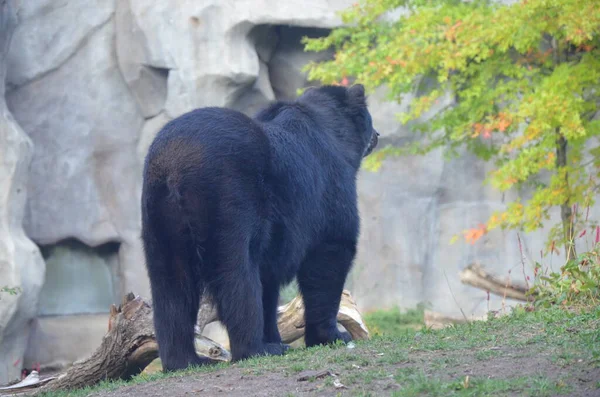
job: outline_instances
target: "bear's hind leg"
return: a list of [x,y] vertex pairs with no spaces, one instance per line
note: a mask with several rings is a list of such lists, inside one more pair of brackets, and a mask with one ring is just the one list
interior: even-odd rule
[[315,345],[332,343],[338,340],[349,343],[351,336],[346,332],[340,332],[337,327],[337,316],[344,284],[356,252],[355,244],[348,242],[336,242],[323,244],[313,251],[302,264],[298,276],[298,281],[305,307],[305,343],[308,348]]
[[272,282],[270,283],[263,281],[262,286],[262,299],[264,323],[264,329],[263,342],[268,343],[281,344],[284,350],[286,351],[291,347],[286,344],[282,344],[282,340],[278,329],[277,320],[277,315],[279,296],[279,284]]
[[146,230],[145,248],[147,264],[151,285],[154,326],[159,349],[159,355],[165,372],[183,369],[191,365],[203,365],[213,363],[210,359],[200,357],[195,353],[194,338],[194,332],[200,300],[200,289],[195,280],[184,251],[178,255],[171,255],[166,244],[149,237]]
[[[225,244],[229,249],[222,254],[214,276],[208,284],[216,304],[220,320],[224,325],[228,332],[232,357],[233,362],[260,355],[281,355],[286,351],[282,343],[265,343],[263,339],[264,333],[264,317],[262,299],[262,287],[258,267],[251,265],[247,251],[243,249],[243,244],[238,243],[244,238],[236,238],[237,233],[230,233],[231,244]],[[239,247],[232,251],[231,247]]]

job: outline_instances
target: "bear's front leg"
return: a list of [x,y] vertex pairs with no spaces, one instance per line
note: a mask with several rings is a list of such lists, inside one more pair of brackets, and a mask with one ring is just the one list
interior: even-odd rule
[[349,241],[345,242],[332,242],[324,244],[313,250],[302,265],[298,274],[298,280],[305,307],[305,343],[307,347],[324,344],[334,343],[339,340],[346,342],[353,340],[348,332],[340,332],[337,327],[337,316],[344,284],[356,252],[356,243]]

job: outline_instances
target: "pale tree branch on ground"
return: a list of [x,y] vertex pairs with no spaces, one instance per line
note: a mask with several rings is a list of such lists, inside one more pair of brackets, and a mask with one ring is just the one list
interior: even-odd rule
[[503,279],[496,275],[486,272],[482,266],[478,264],[471,264],[459,273],[461,282],[489,292],[504,298],[509,298],[522,301],[532,301],[534,297],[525,295],[529,289],[524,283],[509,278]]

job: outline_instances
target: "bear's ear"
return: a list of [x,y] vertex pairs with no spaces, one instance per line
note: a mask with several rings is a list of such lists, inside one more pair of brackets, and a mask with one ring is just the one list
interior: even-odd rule
[[361,84],[356,84],[354,85],[348,89],[348,93],[350,98],[353,103],[362,104],[366,103],[365,102],[365,90],[363,85]]

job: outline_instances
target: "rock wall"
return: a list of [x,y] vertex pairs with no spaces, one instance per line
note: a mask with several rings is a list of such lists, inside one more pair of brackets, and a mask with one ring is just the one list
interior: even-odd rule
[[0,384],[19,375],[31,327],[31,321],[37,314],[37,304],[40,289],[44,280],[45,270],[44,264],[38,248],[25,234],[22,225],[27,194],[28,168],[32,153],[32,142],[14,120],[6,105],[4,98],[8,51],[17,21],[16,9],[11,1],[0,0],[0,287],[20,287],[20,293],[16,296],[0,293]]
[[[106,325],[101,321],[104,303],[116,300],[128,290],[147,297],[149,292],[139,237],[140,227],[139,199],[142,161],[156,132],[168,121],[193,108],[210,105],[227,106],[250,114],[270,100],[294,98],[297,89],[310,84],[300,69],[311,60],[329,58],[332,53],[304,53],[299,39],[305,35],[322,35],[340,23],[335,11],[351,6],[351,0],[236,0],[172,2],[157,0],[9,0],[0,0],[4,8],[11,2],[19,8],[19,23],[3,11],[2,27],[7,33],[16,25],[9,54],[6,33],[1,40],[0,78],[8,68],[6,102],[23,131],[13,121],[0,94],[0,282],[24,288],[19,298],[0,296],[0,384],[17,374],[20,364],[7,368],[20,358],[27,366],[34,362],[61,365],[82,357],[98,345]],[[456,273],[469,263],[478,259],[500,274],[521,272],[521,257],[515,233],[494,232],[478,245],[448,244],[452,235],[485,220],[492,210],[503,206],[503,196],[481,184],[487,166],[466,155],[448,161],[441,150],[425,156],[389,159],[378,173],[361,172],[359,180],[360,207],[363,223],[358,257],[348,284],[363,310],[396,306],[407,308],[428,300],[436,311],[455,316],[461,307],[467,314],[483,314],[488,308],[485,293],[462,285]],[[382,135],[381,144],[401,144],[415,137],[395,120],[395,114],[405,106],[383,102],[383,88],[369,98],[375,124]],[[540,249],[544,231],[524,237],[526,254],[533,258]],[[21,219],[28,236],[42,248],[47,271],[36,247],[22,234]],[[32,330],[28,349],[24,356],[29,324]],[[500,300],[493,297],[489,308],[499,308]]]

